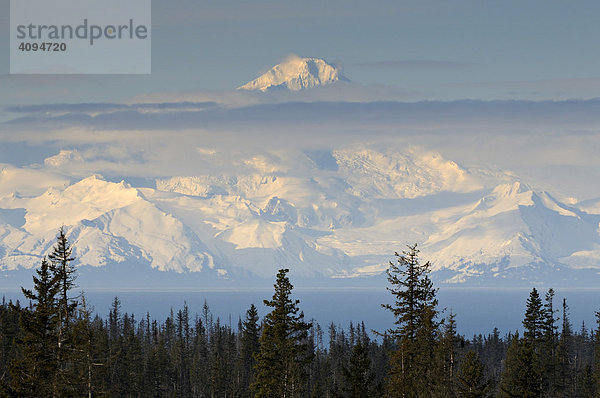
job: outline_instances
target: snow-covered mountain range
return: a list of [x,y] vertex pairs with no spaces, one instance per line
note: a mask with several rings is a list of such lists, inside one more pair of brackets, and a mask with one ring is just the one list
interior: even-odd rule
[[79,264],[85,269],[113,270],[134,265],[140,269],[160,271],[165,275],[191,275],[233,281],[251,277],[270,278],[280,267],[289,267],[297,277],[338,279],[381,275],[395,251],[401,251],[407,244],[418,243],[424,259],[432,261],[435,278],[445,283],[486,284],[545,282],[566,284],[578,277],[595,284],[600,267],[599,202],[566,203],[508,173],[466,169],[434,152],[413,148],[405,149],[353,145],[325,150],[302,151],[290,149],[270,158],[247,158],[248,172],[241,174],[194,173],[170,177],[157,177],[152,184],[112,181],[97,175],[76,179],[51,171],[65,159],[78,159],[79,153],[64,151],[46,160],[44,169],[19,168],[4,164],[0,173],[0,266],[5,284],[12,272],[37,266],[53,244],[58,227],[65,224]]
[[303,57],[294,56],[289,57],[283,62],[274,66],[269,70],[257,78],[238,88],[244,90],[255,90],[263,92],[280,89],[286,89],[294,91],[330,84],[340,80],[347,80],[338,68],[319,58]]

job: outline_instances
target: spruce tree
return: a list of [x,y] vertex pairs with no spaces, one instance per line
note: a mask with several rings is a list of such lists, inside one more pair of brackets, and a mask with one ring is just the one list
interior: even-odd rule
[[11,367],[12,390],[17,396],[46,397],[58,397],[55,383],[58,367],[56,356],[56,339],[59,320],[56,297],[60,288],[57,278],[52,275],[48,262],[44,258],[39,269],[36,270],[37,277],[33,276],[34,287],[33,291],[22,288],[23,295],[32,302],[31,308],[20,309],[20,325],[24,337],[18,341],[23,356],[13,361]]
[[555,317],[556,311],[553,304],[554,291],[551,287],[545,295],[545,302],[543,308],[543,330],[540,356],[543,376],[544,393],[549,396],[554,396],[556,392],[557,376],[557,354],[556,352],[558,343],[557,334],[557,318]]
[[480,354],[480,358],[492,383],[499,384],[502,369],[502,365],[505,355],[506,347],[512,338],[509,337],[505,340],[501,339],[498,328],[494,328],[492,333],[487,336],[481,348]]
[[436,296],[437,290],[433,288],[433,283],[429,277],[430,263],[421,264],[418,257],[418,251],[416,243],[401,254],[395,253],[397,260],[397,264],[390,262],[390,266],[387,271],[388,280],[392,287],[387,287],[395,299],[394,305],[384,304],[383,307],[388,309],[394,314],[396,327],[387,331],[396,339],[397,349],[390,355],[390,368],[387,379],[386,394],[391,397],[416,397],[430,394],[436,382],[435,377],[437,369],[433,365],[439,324],[436,319],[438,313]]
[[57,241],[52,252],[48,257],[51,263],[50,268],[58,282],[59,288],[59,292],[57,296],[59,321],[58,328],[58,334],[56,343],[57,347],[56,354],[59,365],[57,384],[61,389],[60,394],[63,395],[73,394],[74,382],[73,372],[74,366],[72,355],[75,351],[73,345],[72,326],[72,322],[77,306],[77,300],[70,296],[70,291],[74,286],[75,274],[75,270],[71,263],[75,260],[72,256],[72,249],[67,239],[64,227],[61,227],[58,232]]
[[[209,340],[208,331],[206,325],[199,316],[196,316],[194,327],[194,338],[193,336],[191,351],[192,355],[191,374],[192,392],[194,396],[209,396],[208,385],[208,376],[207,376],[209,367],[208,363],[209,359],[209,355],[208,340]],[[205,301],[204,307],[208,312],[208,306]],[[205,319],[209,318],[209,313],[207,312],[205,317]]]
[[258,312],[256,307],[253,303],[246,313],[246,317],[242,324],[241,330],[239,363],[238,365],[240,374],[239,387],[240,395],[244,397],[250,396],[249,391],[249,387],[253,380],[253,369],[256,362],[255,358],[260,349],[260,329]]
[[458,391],[458,395],[462,397],[475,398],[483,398],[489,396],[490,385],[489,381],[485,380],[484,367],[476,353],[471,350],[466,355],[461,364],[457,377]]
[[574,387],[572,361],[574,357],[573,354],[573,344],[572,327],[569,318],[569,309],[565,299],[563,299],[562,328],[560,338],[557,349],[558,364],[557,375],[558,373],[557,384],[557,391],[563,396],[570,396],[573,391]]
[[257,398],[293,398],[303,396],[307,387],[308,376],[307,367],[312,357],[307,348],[307,341],[308,331],[312,325],[304,321],[304,315],[298,308],[299,300],[292,300],[290,296],[293,287],[286,275],[290,270],[282,269],[278,272],[276,282],[274,286],[275,292],[271,300],[264,300],[265,305],[272,308],[271,312],[264,317],[263,330],[260,340],[260,350],[256,358],[257,362],[255,366],[254,382],[251,386]]
[[542,358],[543,342],[543,336],[545,324],[547,320],[545,316],[542,301],[536,288],[533,288],[527,300],[526,305],[525,317],[522,323],[524,327],[524,342],[521,346],[521,349],[531,349],[532,359],[531,357],[532,365],[537,371],[536,374],[539,374],[539,379],[531,382],[537,382],[539,385],[539,391],[543,390],[543,369],[546,358]]
[[14,305],[12,301],[6,302],[4,295],[0,307],[0,375],[5,376],[0,378],[0,396],[8,396],[15,395],[10,393],[11,390],[10,385],[11,384],[9,368],[11,364],[16,358],[20,351],[18,347],[17,343],[21,337],[20,317],[22,309],[18,300]]
[[81,298],[81,305],[78,309],[73,326],[73,334],[74,339],[73,344],[74,348],[73,359],[76,363],[77,372],[74,379],[79,380],[77,395],[90,397],[96,393],[99,389],[97,384],[96,368],[105,365],[101,362],[102,356],[95,352],[97,347],[95,347],[96,339],[95,331],[92,326],[91,317],[92,309],[88,308],[87,302],[85,297],[82,293]]
[[595,312],[597,326],[595,331],[593,340],[594,344],[593,369],[593,376],[596,388],[596,394],[600,397],[600,311]]
[[177,312],[176,321],[176,328],[177,332],[176,339],[174,346],[174,361],[176,365],[176,370],[179,386],[178,391],[181,396],[191,396],[190,369],[190,359],[191,355],[189,351],[191,336],[189,313],[189,309],[186,302],[183,308]]
[[58,280],[60,287],[60,291],[58,297],[58,302],[61,320],[61,328],[63,332],[67,329],[77,306],[77,300],[69,295],[71,289],[75,287],[74,281],[76,277],[75,273],[75,269],[71,263],[76,259],[72,255],[72,249],[67,239],[64,227],[60,227],[58,234],[56,244],[53,248],[52,254],[47,255],[51,263],[50,268]]
[[593,373],[592,366],[588,364],[581,369],[578,373],[577,382],[577,387],[576,396],[584,398],[597,398],[598,396],[596,392],[596,385]]
[[343,375],[343,369],[344,363],[349,355],[350,347],[348,340],[342,328],[338,329],[332,322],[329,327],[329,352],[327,364],[328,366],[328,372],[327,383],[331,392],[337,393],[341,391],[346,387]]
[[48,257],[50,261],[50,269],[58,281],[59,289],[57,297],[57,305],[59,318],[56,355],[59,366],[56,383],[59,387],[58,393],[62,396],[78,396],[89,389],[88,386],[89,376],[84,353],[88,346],[87,342],[86,320],[80,318],[78,296],[71,293],[75,287],[76,270],[72,263],[75,259],[72,255],[73,250],[66,236],[66,231],[64,226],[59,229],[56,239],[56,243]]
[[438,371],[435,377],[437,384],[435,388],[436,392],[435,397],[452,397],[456,396],[455,387],[455,382],[457,370],[457,345],[459,338],[457,334],[456,325],[455,314],[451,312],[445,320],[436,353],[436,361],[435,365]]
[[211,356],[210,359],[211,365],[209,377],[211,396],[226,396],[228,387],[233,385],[233,370],[234,360],[229,343],[231,338],[231,330],[229,327],[222,325],[218,317],[211,332],[210,347]]
[[532,344],[532,347],[537,348],[542,336],[544,323],[544,318],[542,302],[538,292],[535,288],[533,288],[527,301],[526,306],[525,317],[522,323],[525,329],[524,334],[524,338]]
[[540,383],[541,371],[537,365],[534,356],[534,349],[529,339],[519,339],[518,335],[515,335],[507,352],[504,369],[501,378],[499,397],[514,398],[537,398],[541,397],[542,391]]
[[371,369],[371,362],[368,351],[368,341],[363,341],[359,338],[357,342],[354,346],[348,362],[348,366],[343,366],[342,370],[344,378],[348,387],[344,388],[344,397],[353,398],[370,398],[380,396],[380,392],[374,382],[375,376]]

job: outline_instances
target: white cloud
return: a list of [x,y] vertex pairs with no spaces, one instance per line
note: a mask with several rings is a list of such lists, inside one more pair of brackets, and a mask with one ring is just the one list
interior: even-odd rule
[[176,98],[166,98],[166,102],[149,104],[150,97],[139,103],[120,104],[44,105],[11,110],[20,112],[29,118],[0,125],[0,142],[24,143],[34,148],[55,148],[54,152],[31,163],[43,164],[69,176],[80,178],[96,173],[112,178],[120,176],[147,178],[167,178],[179,175],[193,175],[199,172],[218,175],[244,173],[250,167],[261,172],[310,174],[310,165],[298,160],[304,150],[328,150],[351,145],[366,146],[373,144],[401,151],[408,146],[419,146],[438,153],[466,168],[512,171],[524,179],[533,181],[560,197],[576,196],[582,200],[600,195],[596,182],[600,175],[600,141],[597,127],[600,117],[600,101],[530,102],[525,101],[392,102],[286,102],[285,97],[242,93],[243,104],[214,105],[217,99],[209,95],[204,98],[178,98],[183,102],[173,103]]
[[44,165],[48,167],[60,167],[66,164],[74,162],[79,163],[83,161],[83,157],[79,153],[77,150],[61,150],[58,154],[47,158],[44,161]]

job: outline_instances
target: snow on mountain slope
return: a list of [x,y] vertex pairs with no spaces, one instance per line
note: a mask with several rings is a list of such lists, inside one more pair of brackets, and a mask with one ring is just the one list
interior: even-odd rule
[[216,201],[238,199],[243,202],[243,208],[273,221],[288,221],[301,227],[323,227],[338,226],[352,221],[353,204],[354,198],[343,190],[347,185],[332,193],[334,189],[326,178],[283,176],[255,174],[247,176],[235,177],[230,176],[214,177],[176,177],[165,180],[157,180],[157,189],[163,191],[203,197]]
[[163,212],[143,198],[138,190],[123,183],[118,184],[105,181],[94,175],[60,191],[54,189],[32,199],[16,199],[11,202],[14,209],[25,208],[25,222],[21,229],[5,227],[2,243],[4,269],[36,266],[40,257],[46,254],[54,243],[57,226],[66,225],[69,229],[69,238],[76,248],[75,254],[80,263],[95,266],[102,266],[111,262],[142,261],[159,270],[200,271],[206,266],[213,269],[212,257],[204,251],[202,243],[177,219]]
[[350,255],[363,256],[370,262],[382,261],[380,267],[364,266],[356,272],[379,272],[385,269],[384,256],[380,255],[390,248],[401,247],[407,242],[421,242],[421,249],[436,271],[446,271],[446,282],[463,282],[472,277],[504,277],[508,274],[524,272],[524,279],[539,276],[526,271],[533,266],[543,264],[548,268],[563,267],[600,269],[598,246],[600,242],[598,227],[600,216],[582,213],[556,201],[547,193],[535,191],[519,182],[511,184],[502,184],[474,203],[388,219],[367,228],[335,231],[333,235],[322,238],[320,242],[333,246]]
[[[152,267],[165,271],[171,270],[179,272],[190,271],[195,272],[214,267],[213,258],[199,239],[178,219],[169,214],[163,212],[151,203],[144,201],[139,201],[130,205],[113,210],[89,222],[82,221],[82,234],[91,230],[91,234],[99,232],[117,239],[125,240],[130,247],[136,249],[139,253],[129,252],[134,254],[134,259],[147,261]],[[93,265],[97,256],[103,256],[105,261],[109,261],[111,253],[104,250],[100,247],[94,246],[95,240],[92,236],[76,236],[74,245],[92,249],[88,252],[82,253],[82,262]],[[120,257],[124,262],[128,257]]]
[[293,91],[298,91],[304,89],[332,83],[344,78],[336,67],[319,58],[310,58],[294,56],[290,56],[283,63],[276,65],[264,74],[237,89],[246,90],[256,90],[264,92],[270,90],[284,88]]
[[51,189],[39,196],[22,202],[27,210],[26,221],[24,229],[33,234],[40,233],[55,229],[54,225],[73,225],[83,219],[93,219],[113,209],[127,206],[142,199],[138,195],[137,190],[127,186],[123,183],[118,184],[108,183],[95,176],[91,176],[61,191],[57,189]]
[[319,275],[329,276],[342,271],[347,260],[343,252],[327,247],[321,247],[315,241],[315,237],[324,234],[318,230],[299,227],[295,219],[282,220],[279,212],[267,213],[247,199],[234,195],[218,195],[206,198],[158,191],[150,189],[142,189],[143,194],[160,208],[181,220],[185,220],[186,224],[203,243],[220,263],[239,267],[252,273],[264,277],[269,277],[284,265],[294,269],[296,274],[309,277]]
[[417,153],[409,151],[405,153],[400,153],[390,150],[382,152],[366,149],[357,150],[342,150],[334,151],[332,155],[336,160],[342,174],[346,176],[346,180],[350,185],[349,190],[356,196],[368,198],[413,198],[427,195],[442,191],[461,192],[468,192],[477,190],[482,188],[481,184],[455,163],[444,159],[434,153]]
[[528,266],[544,264],[548,267],[585,267],[600,268],[600,263],[593,261],[593,257],[581,255],[574,262],[573,254],[597,247],[599,241],[598,228],[599,217],[579,212],[559,202],[545,192],[536,192],[522,183],[499,185],[492,193],[483,198],[472,208],[457,216],[443,217],[438,221],[443,226],[438,233],[430,235],[424,246],[426,250],[433,252],[432,258],[437,268],[444,267],[458,271],[456,278],[461,281],[466,273],[478,274],[482,272],[481,264],[494,265],[489,268],[493,275],[501,275],[507,271],[513,272]]
[[[337,148],[332,150],[281,153],[265,158],[255,156],[239,162],[247,166],[244,173],[227,175],[203,174],[156,179],[156,188],[136,188],[124,183],[109,182],[96,175],[73,183],[54,177],[43,183],[37,172],[6,168],[0,177],[11,182],[0,197],[0,269],[5,271],[33,267],[52,248],[57,228],[66,225],[79,262],[98,268],[114,264],[141,264],[156,270],[217,275],[234,279],[247,274],[270,278],[282,265],[305,277],[349,277],[378,274],[384,270],[394,251],[402,250],[406,244],[417,242],[441,280],[451,283],[510,279],[531,280],[564,270],[600,268],[600,215],[594,203],[566,204],[521,182],[514,176],[466,170],[437,154],[412,148],[401,150],[365,146]],[[15,180],[14,173],[32,174],[33,189]],[[30,195],[14,195],[23,191]]]

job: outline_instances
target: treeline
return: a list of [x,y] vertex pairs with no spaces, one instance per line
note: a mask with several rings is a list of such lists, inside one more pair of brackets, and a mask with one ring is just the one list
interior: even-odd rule
[[[138,321],[134,316],[120,311],[120,302],[116,297],[106,320],[96,316],[88,326],[91,340],[79,340],[68,359],[64,357],[64,364],[59,374],[51,358],[48,364],[49,371],[43,371],[44,363],[30,364],[31,376],[25,370],[21,361],[23,347],[18,346],[24,335],[19,326],[19,311],[29,310],[4,302],[0,307],[0,333],[2,340],[0,369],[3,375],[2,396],[54,396],[87,396],[90,391],[93,396],[158,397],[251,397],[250,385],[253,379],[255,358],[260,346],[260,323],[255,307],[251,306],[243,320],[233,327],[214,317],[205,303],[200,314],[192,316],[187,306],[170,314],[163,323],[146,317]],[[343,330],[333,324],[325,331],[317,323],[308,331],[306,353],[314,351],[308,370],[311,396],[337,396],[325,391],[340,391],[348,383],[342,366],[347,365],[354,346],[360,343],[372,364],[379,363],[379,381],[384,378],[386,361],[385,351],[368,337],[368,332],[362,324]],[[43,348],[52,352],[54,347],[49,345]],[[377,366],[368,366],[374,371]]]
[[388,270],[389,290],[395,302],[384,306],[395,314],[396,324],[375,339],[363,323],[342,328],[332,324],[324,329],[316,323],[305,320],[298,300],[292,299],[292,287],[285,269],[278,271],[272,298],[263,302],[271,310],[261,321],[254,303],[234,326],[214,317],[206,302],[199,313],[192,314],[187,305],[169,315],[163,323],[153,320],[148,313],[142,320],[123,312],[117,297],[105,319],[92,314],[83,295],[74,294],[75,271],[71,264],[73,260],[65,232],[61,229],[51,256],[42,262],[33,279],[33,290],[23,289],[28,305],[3,301],[0,307],[0,395],[8,397],[77,397],[88,396],[131,397],[398,397],[600,397],[600,314],[598,329],[589,332],[584,325],[576,332],[569,321],[567,303],[563,300],[560,310],[554,308],[552,288],[542,298],[534,288],[527,301],[522,334],[500,336],[498,330],[468,339],[457,333],[454,313],[445,315],[438,307],[437,291],[429,277],[429,263],[420,264],[416,245],[399,254]]

